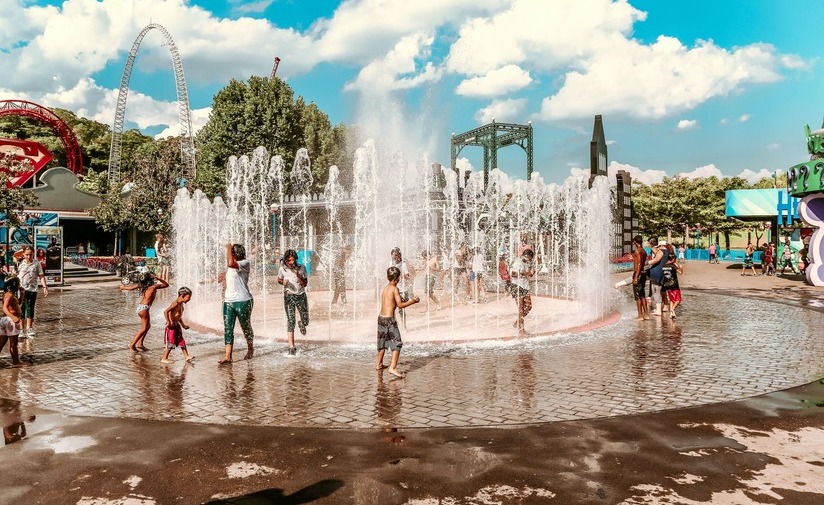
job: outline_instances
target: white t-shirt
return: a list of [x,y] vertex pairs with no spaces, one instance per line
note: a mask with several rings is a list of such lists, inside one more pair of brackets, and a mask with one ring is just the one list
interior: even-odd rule
[[305,293],[305,287],[300,283],[298,275],[304,278],[308,276],[304,265],[299,265],[294,269],[290,268],[285,265],[279,267],[278,275],[278,279],[283,280],[284,292],[290,294],[299,295]]
[[224,294],[224,302],[239,302],[251,300],[253,298],[248,286],[248,282],[250,271],[250,261],[247,259],[237,261],[238,268],[228,268],[225,277],[226,288]]
[[519,273],[517,277],[513,276],[512,278],[512,282],[519,287],[528,290],[530,287],[530,280],[526,277],[521,275],[532,270],[532,263],[525,261],[524,262],[522,258],[518,258],[513,264],[511,270]]
[[44,275],[42,267],[39,261],[35,260],[29,263],[24,260],[17,265],[17,270],[21,285],[25,291],[36,292],[38,283],[39,276]]
[[401,276],[399,281],[398,286],[399,291],[403,293],[409,291],[408,287],[407,276],[409,275],[409,271],[405,261],[402,261],[396,264],[394,261],[390,260],[388,267],[396,267],[400,270]]
[[473,256],[472,265],[472,271],[476,273],[483,273],[484,269],[484,259],[482,254],[477,253]]

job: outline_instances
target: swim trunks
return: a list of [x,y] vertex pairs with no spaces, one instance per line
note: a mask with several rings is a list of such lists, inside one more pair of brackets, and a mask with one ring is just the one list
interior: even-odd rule
[[136,309],[136,313],[138,314],[144,310],[148,310],[150,307],[149,305],[145,304],[139,304]]
[[186,344],[183,335],[182,326],[178,323],[173,324],[175,325],[165,327],[165,349],[173,349],[176,347],[186,348]]
[[17,336],[20,331],[15,323],[13,323],[11,318],[7,316],[0,317],[0,336]]
[[379,350],[388,348],[391,351],[400,350],[403,345],[397,322],[394,317],[378,316],[377,327],[377,349]]

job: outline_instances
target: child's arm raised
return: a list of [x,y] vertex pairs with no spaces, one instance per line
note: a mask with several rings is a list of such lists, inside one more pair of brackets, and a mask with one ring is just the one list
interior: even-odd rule
[[168,287],[169,286],[168,282],[161,278],[157,277],[152,274],[156,289],[163,289]]
[[137,289],[141,286],[138,282],[133,284],[125,285],[121,285],[117,287],[121,290],[130,291]]

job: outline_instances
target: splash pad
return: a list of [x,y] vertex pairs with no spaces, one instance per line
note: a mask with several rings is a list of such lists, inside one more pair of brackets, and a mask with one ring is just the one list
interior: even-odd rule
[[[180,189],[174,203],[175,285],[192,287],[196,303],[186,312],[193,321],[210,330],[222,334],[220,274],[225,271],[224,243],[244,243],[253,266],[250,282],[255,300],[252,322],[258,342],[282,341],[286,331],[281,287],[276,282],[278,264],[275,250],[297,249],[313,259],[308,291],[310,322],[307,336],[297,335],[298,340],[352,343],[373,343],[378,312],[377,293],[385,284],[391,249],[399,246],[413,274],[412,286],[421,303],[406,309],[406,329],[402,329],[404,342],[458,342],[515,338],[516,303],[505,291],[498,275],[498,262],[502,255],[510,266],[516,259],[520,241],[525,236],[539,259],[531,287],[533,309],[525,322],[527,335],[562,333],[605,320],[613,310],[608,251],[613,232],[608,182],[600,177],[590,189],[585,178],[570,178],[563,185],[546,184],[537,176],[528,181],[511,181],[501,170],[493,170],[485,188],[482,173],[470,173],[461,182],[455,172],[427,162],[424,156],[410,164],[401,152],[384,153],[370,140],[356,151],[350,191],[342,188],[337,167],[332,165],[323,193],[311,194],[312,174],[306,150],[298,151],[292,170],[287,172],[282,159],[258,147],[251,156],[231,157],[227,168],[227,194],[211,201],[201,193]],[[485,295],[475,298],[456,269],[455,252],[464,244],[482,258]],[[348,246],[352,253],[345,266],[346,302],[333,304],[334,281],[331,267],[343,246]],[[427,277],[422,252],[440,258],[442,270],[434,273],[436,303],[427,299]]]

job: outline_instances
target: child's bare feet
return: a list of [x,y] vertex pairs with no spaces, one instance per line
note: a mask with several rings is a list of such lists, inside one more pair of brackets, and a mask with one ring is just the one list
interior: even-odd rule
[[400,372],[395,368],[389,368],[388,371],[389,373],[394,375],[400,378],[404,378],[405,376],[404,374]]
[[232,363],[232,359],[230,358],[222,358],[224,359],[220,359],[218,362],[219,365],[227,364],[231,364]]
[[386,367],[386,366],[382,364],[376,367],[377,372],[378,371],[385,369]]
[[135,346],[131,345],[128,345],[129,349],[133,352],[141,352]]
[[192,362],[195,358],[194,356],[190,356],[186,358],[186,362]]
[[149,349],[147,347],[143,346],[137,346],[136,348],[140,351],[142,352],[149,351]]
[[250,348],[247,352],[243,359],[246,360],[252,359],[254,355],[254,349],[252,348]]
[[170,363],[172,362],[168,359],[161,359],[160,362],[166,364]]

